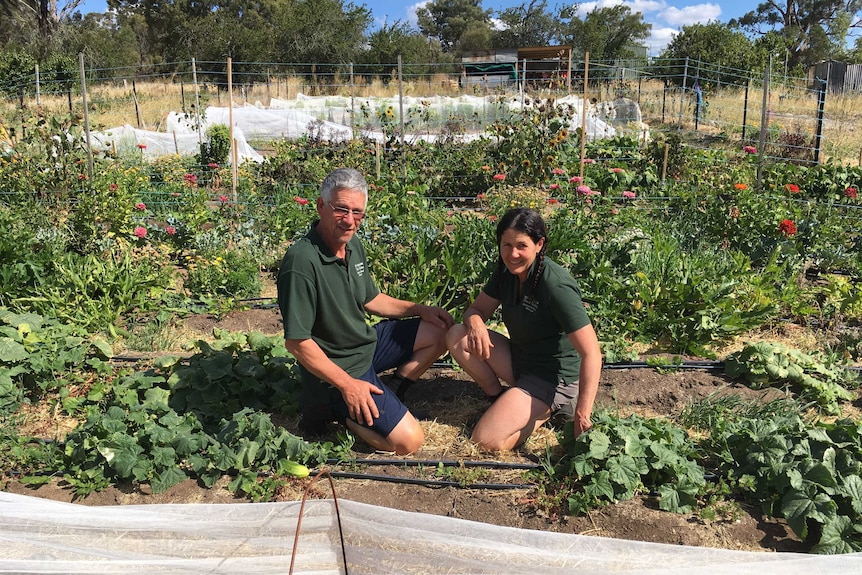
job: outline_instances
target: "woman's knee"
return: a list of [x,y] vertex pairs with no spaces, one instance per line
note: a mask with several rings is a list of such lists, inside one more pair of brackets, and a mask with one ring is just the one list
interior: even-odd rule
[[449,328],[445,336],[446,345],[450,352],[454,351],[462,345],[462,343],[466,337],[467,333],[466,327],[462,324],[455,324]]

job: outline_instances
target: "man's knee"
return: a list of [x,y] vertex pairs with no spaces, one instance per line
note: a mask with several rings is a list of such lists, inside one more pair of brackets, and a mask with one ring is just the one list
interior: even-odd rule
[[424,441],[424,431],[412,415],[408,413],[404,417],[386,438],[394,452],[399,455],[408,455],[414,453],[420,449]]

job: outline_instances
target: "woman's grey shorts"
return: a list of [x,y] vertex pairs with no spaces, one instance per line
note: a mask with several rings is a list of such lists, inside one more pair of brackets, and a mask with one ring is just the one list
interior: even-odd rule
[[579,381],[571,383],[561,382],[555,386],[551,383],[536,376],[528,374],[518,378],[513,387],[519,388],[523,390],[531,396],[541,401],[550,407],[553,412],[561,410],[566,411],[570,410],[573,415],[575,406],[579,390]]

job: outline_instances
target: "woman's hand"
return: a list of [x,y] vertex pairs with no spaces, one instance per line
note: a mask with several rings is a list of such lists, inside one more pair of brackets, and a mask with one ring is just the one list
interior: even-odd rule
[[475,325],[471,324],[467,326],[466,351],[475,356],[484,360],[488,360],[491,354],[491,350],[494,346],[491,342],[488,330],[484,323],[477,323]]

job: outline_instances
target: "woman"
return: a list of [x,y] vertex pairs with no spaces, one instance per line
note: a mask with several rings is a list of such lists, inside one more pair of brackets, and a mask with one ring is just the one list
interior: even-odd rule
[[[540,214],[528,208],[516,208],[508,211],[499,221],[496,232],[499,256],[496,268],[484,289],[464,313],[463,323],[454,325],[447,333],[447,344],[452,356],[467,373],[471,375],[492,402],[475,427],[471,439],[481,447],[490,450],[510,450],[520,445],[558,410],[572,417],[576,436],[592,427],[590,419],[601,373],[602,358],[597,337],[584,308],[577,283],[565,269],[545,257],[547,238],[546,226]],[[511,338],[490,330],[484,325],[498,306],[502,306],[502,317]]]

